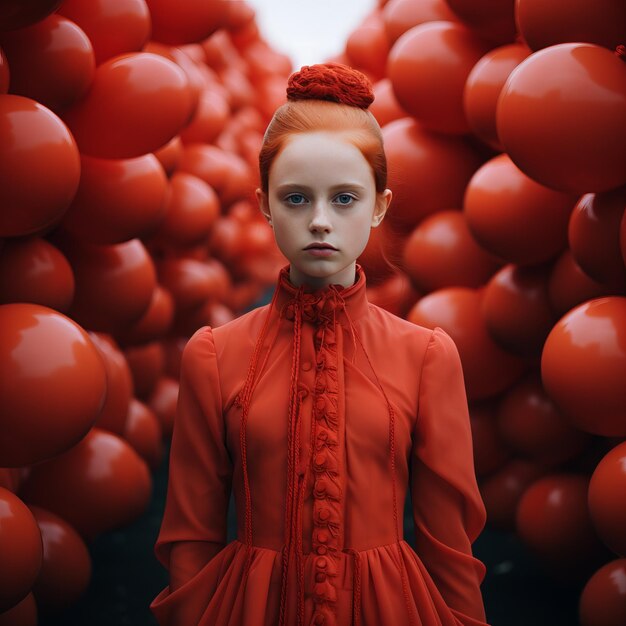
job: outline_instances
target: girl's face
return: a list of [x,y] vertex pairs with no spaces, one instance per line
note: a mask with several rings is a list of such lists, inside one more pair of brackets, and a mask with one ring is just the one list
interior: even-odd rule
[[[261,211],[272,225],[278,246],[290,263],[290,280],[296,287],[306,283],[315,289],[338,283],[347,288],[355,282],[355,261],[364,250],[370,235],[370,229],[380,224],[391,201],[391,191],[376,192],[373,172],[360,150],[338,133],[311,132],[292,136],[273,163],[270,172],[268,193],[256,190]],[[310,246],[329,243],[332,248],[324,250]]]

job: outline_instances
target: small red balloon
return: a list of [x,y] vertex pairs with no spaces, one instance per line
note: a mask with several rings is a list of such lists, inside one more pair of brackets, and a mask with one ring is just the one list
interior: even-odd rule
[[10,78],[10,72],[7,59],[5,53],[0,46],[0,94],[6,94],[9,88]]
[[515,0],[468,0],[445,0],[449,7],[464,23],[484,36],[498,43],[511,43],[516,35],[515,12]]
[[370,105],[369,109],[375,117],[381,127],[393,121],[407,116],[407,113],[400,107],[394,94],[392,85],[388,78],[385,78],[380,80],[373,85],[374,97],[374,102]]
[[130,404],[123,434],[124,438],[147,463],[154,472],[161,463],[164,454],[162,429],[155,413],[146,405],[136,399],[132,399]]
[[147,403],[158,418],[164,438],[170,439],[172,435],[174,425],[179,389],[178,381],[164,376],[159,379],[150,396]]
[[43,19],[48,15],[54,12],[64,0],[3,0],[2,11],[0,15],[0,31],[11,30],[25,27],[35,23]]
[[118,335],[118,339],[125,345],[135,345],[150,342],[163,337],[171,327],[174,316],[174,302],[170,293],[161,286],[157,284],[155,288],[148,308],[142,317],[124,331]]
[[492,473],[502,467],[511,456],[510,451],[504,443],[498,432],[495,415],[496,404],[491,401],[472,404],[469,409],[474,455],[474,462],[476,474],[480,478]]
[[412,27],[425,23],[435,21],[457,21],[457,17],[450,9],[444,0],[421,0],[417,2],[413,0],[391,0],[384,5],[382,16],[386,34],[391,45],[403,34]]
[[149,396],[165,369],[165,354],[162,345],[158,342],[154,341],[143,345],[132,347],[128,347],[124,351],[132,373],[135,392],[137,397],[144,400]]
[[375,19],[356,28],[348,37],[346,44],[346,53],[352,65],[369,73],[375,81],[384,77],[389,49],[389,44],[382,19]]

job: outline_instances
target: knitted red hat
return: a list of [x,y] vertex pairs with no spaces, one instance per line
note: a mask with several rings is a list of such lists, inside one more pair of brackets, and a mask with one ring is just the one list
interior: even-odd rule
[[337,63],[326,63],[308,66],[304,66],[289,77],[287,91],[287,99],[291,101],[311,99],[326,100],[357,107],[367,109],[374,100],[372,84],[364,74],[348,66]]

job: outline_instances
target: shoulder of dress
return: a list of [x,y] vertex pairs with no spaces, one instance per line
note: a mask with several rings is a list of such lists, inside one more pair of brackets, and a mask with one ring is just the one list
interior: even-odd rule
[[432,329],[419,325],[404,318],[398,316],[377,305],[369,303],[369,313],[368,320],[375,325],[380,325],[382,329],[387,329],[387,332],[392,332],[394,335],[403,339],[411,339],[428,343],[433,333]]
[[213,336],[218,354],[226,347],[231,348],[234,346],[245,345],[255,341],[262,327],[268,313],[270,304],[266,304],[246,312],[226,323],[212,329]]

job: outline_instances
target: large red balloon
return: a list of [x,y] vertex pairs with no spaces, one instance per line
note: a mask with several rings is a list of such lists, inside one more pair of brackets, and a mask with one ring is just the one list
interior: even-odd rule
[[626,559],[617,559],[604,565],[595,572],[587,582],[581,593],[579,603],[579,616],[581,626],[622,626],[626,621],[626,576]]
[[496,116],[498,135],[506,151],[519,168],[536,181],[554,189],[579,193],[605,191],[626,184],[626,65],[617,55],[603,47],[581,43],[564,43],[541,50],[523,61],[508,78],[499,97]]
[[113,3],[109,0],[64,0],[62,5],[59,9],[59,13],[69,18],[78,24],[87,34],[93,45],[97,64],[119,54],[141,50],[150,36],[151,28],[151,19],[145,0],[117,0]]
[[165,205],[168,193],[167,177],[160,163],[152,153],[135,158],[122,160],[104,159],[82,156],[81,160],[82,170],[78,191],[62,221],[62,226],[77,238],[96,244],[118,244],[149,233],[159,225],[165,214]]
[[462,362],[467,393],[470,400],[484,399],[503,391],[519,378],[525,368],[524,361],[501,349],[488,335],[481,312],[482,293],[478,290],[462,287],[449,287],[431,293],[419,300],[407,315],[408,320],[428,328],[440,327],[450,335],[457,345]]
[[621,255],[619,235],[620,225],[626,206],[626,186],[612,191],[599,194],[587,194],[582,197],[573,210],[569,221],[568,238],[571,251],[574,258],[583,271],[595,280],[623,290],[626,286],[626,269]]
[[391,45],[404,33],[412,27],[431,21],[456,21],[457,17],[450,9],[444,0],[421,0],[417,2],[413,0],[391,0],[385,4],[381,14],[384,24],[386,34]]
[[71,263],[75,273],[76,285],[75,297],[70,312],[71,316],[88,329],[106,332],[119,332],[137,321],[148,310],[156,283],[156,271],[152,260],[143,244],[137,238],[124,243],[108,246],[103,246],[73,241],[63,245],[63,249]]
[[11,71],[11,92],[31,98],[58,113],[86,94],[94,77],[95,67],[94,53],[90,40],[80,27],[71,21],[55,14],[29,27],[0,34],[0,43],[7,57]]
[[412,118],[403,118],[384,126],[383,132],[389,172],[388,185],[394,192],[393,204],[387,215],[389,221],[400,226],[404,230],[409,230],[416,226],[425,216],[438,211],[462,206],[463,195],[468,182],[481,163],[480,157],[464,139],[440,135],[425,130]]
[[468,76],[473,67],[483,55],[487,53],[491,46],[462,24],[440,21],[419,25],[406,32],[398,39],[389,53],[387,69],[397,100],[404,109],[428,129],[446,133],[462,134],[470,130],[463,108],[463,89]]
[[43,560],[42,567],[33,588],[38,607],[50,612],[63,610],[75,603],[86,590],[90,582],[92,569],[90,554],[82,538],[67,522],[50,512],[32,505],[30,509],[39,527],[43,544]]
[[55,11],[62,2],[62,0],[3,0],[0,16],[0,31],[18,29],[36,23]]
[[102,358],[85,331],[72,320],[62,314],[43,306],[32,304],[7,304],[0,306],[0,408],[0,466],[13,467],[31,464],[61,453],[77,443],[90,429],[102,408],[106,392],[106,375]]
[[470,233],[463,212],[451,210],[438,212],[425,218],[409,236],[404,247],[404,267],[418,288],[426,292],[450,286],[478,287],[486,283],[502,264],[478,245]]
[[549,0],[517,0],[516,19],[520,34],[532,49],[536,50],[557,44],[571,42],[586,42],[601,45],[613,50],[620,44],[625,43],[626,3],[613,0]]
[[626,534],[624,530],[626,526],[626,499],[624,495],[626,488],[626,442],[622,442],[609,451],[598,464],[594,471],[590,481],[588,497],[589,509],[594,526],[600,537],[609,548],[621,556],[626,556]]
[[514,265],[506,265],[489,282],[485,290],[483,302],[483,313],[488,331],[494,340],[505,349],[524,356],[540,356],[544,342],[557,319],[550,305],[548,291],[549,268],[545,266],[518,267]]
[[229,2],[225,0],[183,0],[173,3],[168,0],[146,0],[152,20],[152,38],[156,41],[176,45],[197,42],[206,38],[221,27],[226,25],[231,4],[240,4]]
[[192,98],[186,75],[177,65],[158,55],[140,52],[121,55],[104,62],[97,68],[92,86],[88,94],[64,113],[63,117],[75,137],[82,154],[95,157],[120,159],[137,157],[160,148],[177,134],[188,122],[193,113]]
[[533,372],[514,385],[500,400],[497,413],[497,425],[500,436],[513,450],[546,466],[553,466],[563,463],[580,453],[588,439],[588,435],[572,427],[569,421],[562,415],[544,390],[538,373]]
[[482,166],[471,179],[465,192],[464,209],[470,231],[479,243],[493,254],[516,264],[537,264],[551,259],[563,250],[567,243],[567,227],[570,214],[576,200],[576,196],[555,191],[537,183],[517,168],[508,155],[503,154],[493,158]]
[[516,513],[516,529],[523,542],[537,555],[550,571],[568,579],[574,579],[598,559],[598,555],[602,553],[602,546],[593,528],[587,506],[587,494],[589,479],[585,475],[558,473],[542,477],[529,486],[520,499]]
[[23,302],[38,304],[63,312],[68,310],[73,299],[75,282],[72,268],[63,254],[47,240],[36,237],[7,239],[0,249],[0,304]]
[[626,384],[626,297],[607,297],[589,301],[578,306],[561,318],[550,333],[545,343],[541,361],[542,379],[547,393],[576,427],[589,432],[606,436],[626,436]]
[[7,611],[0,614],[0,626],[38,626],[37,607],[34,597],[31,591],[24,599]]
[[516,27],[514,16],[515,10],[515,0],[446,0],[447,4],[462,21],[482,35],[499,43],[511,43],[515,37]]
[[500,47],[487,53],[475,64],[470,73],[465,84],[463,98],[464,109],[471,131],[488,144],[499,151],[503,151],[496,130],[496,113],[498,98],[503,86],[511,72],[530,54],[530,50],[524,45],[516,43]]
[[31,99],[15,95],[0,95],[0,204],[0,237],[14,237],[39,232],[58,221],[69,206],[77,190],[80,176],[80,158],[74,138],[65,125],[53,112]]
[[24,598],[30,591],[41,569],[43,554],[43,549],[41,535],[35,519],[29,509],[19,498],[9,491],[0,486],[0,552],[2,556],[2,568],[0,568],[0,613],[12,607]]
[[78,445],[61,455],[33,467],[22,487],[20,494],[27,503],[39,506],[56,514],[68,522],[86,539],[93,539],[99,534],[128,525],[143,513],[150,500],[152,486],[149,468],[128,443],[111,433],[93,428]]
[[369,73],[374,80],[378,80],[384,77],[389,49],[389,43],[382,20],[376,19],[357,27],[348,37],[346,44],[346,53],[353,67],[357,67]]

